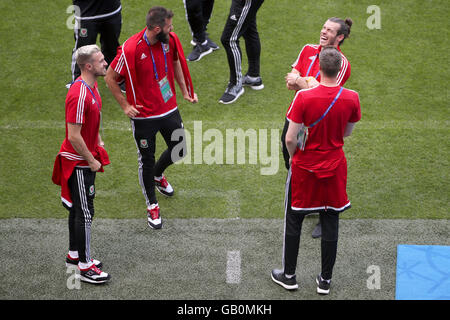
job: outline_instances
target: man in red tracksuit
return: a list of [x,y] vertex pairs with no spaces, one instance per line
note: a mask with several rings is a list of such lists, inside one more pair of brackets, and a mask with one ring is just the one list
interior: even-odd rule
[[310,213],[318,212],[323,232],[321,242],[321,273],[316,277],[317,287],[317,292],[321,294],[328,294],[337,252],[339,214],[351,206],[346,192],[347,178],[347,164],[343,149],[344,138],[350,135],[356,122],[360,120],[361,116],[360,103],[358,93],[340,86],[337,77],[341,66],[342,56],[336,48],[331,46],[322,48],[320,55],[320,71],[322,75],[320,84],[313,88],[298,91],[287,113],[289,125],[286,135],[286,144],[289,154],[290,168],[286,184],[285,226],[283,248],[283,270],[272,270],[272,280],[290,291],[298,288],[295,275],[302,224],[305,216]]
[[[154,229],[160,229],[162,225],[160,210],[155,193],[155,186],[158,191],[167,196],[172,196],[175,192],[163,174],[164,170],[176,161],[185,156],[185,148],[178,154],[171,154],[176,146],[185,142],[182,119],[178,109],[175,91],[175,79],[180,87],[184,99],[195,104],[198,100],[194,92],[191,79],[181,44],[176,34],[171,32],[173,28],[172,24],[173,12],[163,7],[152,7],[149,11],[146,18],[146,28],[140,32],[130,37],[119,49],[116,57],[111,64],[105,79],[109,88],[126,115],[131,119],[131,124],[138,152],[139,173],[139,180],[147,207],[147,220],[148,226]],[[168,147],[155,163],[155,145],[157,132],[161,133]],[[123,96],[117,83],[125,80],[127,97]],[[177,138],[172,137],[174,132]]]
[[[325,22],[320,33],[319,44],[308,44],[303,47],[296,60],[292,65],[292,70],[286,77],[286,84],[289,90],[298,90],[312,88],[318,85],[321,78],[319,62],[319,55],[323,47],[328,46],[332,46],[338,49],[341,54],[341,67],[337,76],[337,83],[342,86],[349,79],[351,72],[351,67],[349,62],[346,57],[342,52],[340,48],[344,41],[349,36],[353,22],[350,18],[344,20],[336,17],[332,17]],[[281,138],[283,153],[286,168],[289,170],[289,155],[285,143],[285,138],[289,122],[286,118]],[[319,238],[321,235],[321,226],[319,222],[313,231],[312,238]]]
[[109,164],[109,158],[104,148],[104,144],[99,134],[102,103],[97,84],[97,77],[105,75],[107,64],[101,51],[96,45],[88,45],[79,48],[75,53],[76,61],[81,71],[81,75],[71,86],[68,91],[65,104],[66,112],[66,135],[55,161],[52,179],[54,183],[61,186],[61,197],[63,204],[69,211],[69,252],[66,258],[66,265],[78,265],[82,281],[96,284],[105,282],[110,279],[110,275],[100,269],[103,264],[99,261],[91,258],[90,251],[91,225],[94,214],[95,180],[96,172],[103,171],[103,166]]

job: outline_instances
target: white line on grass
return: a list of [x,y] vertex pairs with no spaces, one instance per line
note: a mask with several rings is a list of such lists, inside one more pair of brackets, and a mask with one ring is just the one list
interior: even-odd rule
[[241,280],[241,260],[240,251],[228,251],[227,254],[226,280],[226,283],[231,284],[239,284]]
[[[418,128],[436,130],[448,129],[450,122],[449,120],[392,120],[388,121],[365,121],[357,126],[361,129],[414,129]],[[283,119],[272,121],[222,121],[194,120],[184,121],[185,128],[191,130],[194,121],[201,121],[206,129],[213,128],[277,128],[282,129]],[[0,130],[35,129],[62,129],[65,125],[63,120],[59,121],[39,120],[20,120],[12,123],[0,123]],[[103,120],[103,128],[106,130],[131,131],[130,125],[128,121],[114,120]]]

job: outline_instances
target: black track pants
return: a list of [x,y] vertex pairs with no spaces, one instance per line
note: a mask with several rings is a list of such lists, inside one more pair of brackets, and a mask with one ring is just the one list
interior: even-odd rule
[[92,172],[90,168],[75,168],[75,169],[68,181],[72,199],[72,208],[65,207],[69,210],[69,217],[68,221],[69,229],[69,251],[78,251],[79,257],[79,261],[85,263],[89,262],[91,258],[90,251],[91,229],[92,222],[94,215],[95,180],[96,173]]

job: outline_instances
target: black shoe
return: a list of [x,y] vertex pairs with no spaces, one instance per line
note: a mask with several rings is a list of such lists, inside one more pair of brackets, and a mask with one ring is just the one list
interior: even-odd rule
[[208,54],[212,53],[213,49],[208,46],[209,45],[196,44],[191,52],[186,59],[189,61],[198,61],[204,56]]
[[330,281],[322,280],[321,274],[316,277],[317,291],[317,293],[325,295],[328,295],[330,291],[330,289],[331,279]]
[[322,230],[320,222],[315,226],[315,227],[312,233],[312,238],[320,238],[321,236]]
[[[208,34],[206,34],[206,38],[207,44],[213,51],[220,49],[220,47],[214,42],[209,38]],[[191,43],[192,46],[195,46],[198,42],[196,38],[194,36],[193,38],[190,43]]]
[[283,270],[275,269],[271,271],[271,277],[274,282],[280,285],[286,289],[287,290],[294,290],[298,289],[298,286],[295,275],[291,278],[287,278],[285,275]]
[[264,87],[261,77],[251,77],[247,75],[245,75],[243,79],[243,86],[249,86],[254,90],[262,90]]
[[225,92],[220,99],[219,102],[225,104],[230,104],[234,102],[244,93],[244,89],[242,86],[234,85],[230,83],[225,91]]
[[206,38],[207,42],[207,45],[214,51],[218,50],[220,47],[207,36]]
[[101,270],[94,265],[96,264],[92,264],[88,269],[79,269],[80,271],[80,279],[81,281],[90,283],[95,284],[99,284],[104,283],[110,280],[111,276],[107,273]]

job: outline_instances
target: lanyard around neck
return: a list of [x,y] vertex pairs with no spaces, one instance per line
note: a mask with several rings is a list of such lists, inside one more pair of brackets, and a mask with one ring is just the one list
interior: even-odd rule
[[91,88],[84,80],[80,79],[78,80],[77,80],[73,83],[78,82],[82,82],[88,89],[93,97],[94,100],[96,105],[97,105],[98,110],[100,111],[100,106],[98,102],[94,93]]
[[[312,67],[316,60],[319,55],[320,54],[316,54],[312,60],[312,61],[309,66],[308,70],[306,74],[306,77],[308,77]],[[315,77],[316,80],[320,74],[320,70],[319,70]]]
[[[146,33],[144,33],[144,38],[149,48],[151,55],[153,66],[155,77],[158,82],[159,80],[158,74],[157,72],[155,60],[153,55],[150,43],[146,35]],[[165,65],[165,73],[167,74],[168,71],[166,53],[163,44],[161,43],[162,50],[164,55]]]
[[102,132],[101,136],[104,136],[102,121],[102,115],[99,103],[98,102],[94,93],[91,88],[84,80],[80,79],[72,83],[72,84],[76,82],[82,82],[88,89],[92,95],[96,105],[99,111],[100,117],[100,127]]
[[341,87],[338,93],[328,108],[322,116],[315,122],[309,126],[308,127],[308,128],[312,128],[314,126],[323,119],[333,106],[336,102],[341,94],[343,90],[343,87]]

